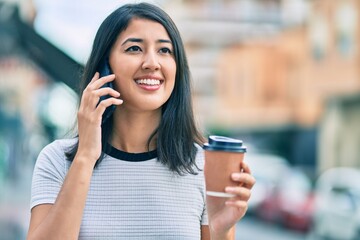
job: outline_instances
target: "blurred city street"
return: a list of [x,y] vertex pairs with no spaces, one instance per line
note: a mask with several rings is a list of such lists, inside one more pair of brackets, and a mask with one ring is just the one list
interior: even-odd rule
[[1,235],[0,239],[5,240],[16,240],[25,239],[29,222],[30,212],[29,206],[30,202],[31,176],[32,177],[33,164],[25,164],[21,166],[21,172],[18,178],[19,180],[14,181],[10,180],[1,183],[0,190],[0,229]]
[[[195,117],[204,135],[225,135],[243,140],[248,149],[245,159],[256,179],[249,205],[248,214],[237,225],[237,239],[252,240],[360,240],[360,10],[360,0],[336,0],[320,1],[298,0],[211,0],[155,0],[150,2],[158,4],[173,18],[180,31],[184,42],[193,81],[193,96]],[[30,215],[29,209],[32,173],[37,156],[44,146],[56,139],[73,136],[78,103],[80,74],[88,56],[96,29],[107,14],[122,3],[135,1],[109,1],[101,2],[93,0],[72,1],[24,0],[0,0],[0,240],[25,239]]]

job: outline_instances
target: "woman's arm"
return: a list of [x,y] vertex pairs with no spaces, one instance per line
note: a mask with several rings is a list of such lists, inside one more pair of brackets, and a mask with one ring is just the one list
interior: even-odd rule
[[242,162],[240,166],[241,171],[232,174],[231,176],[233,181],[238,182],[238,186],[232,187],[226,187],[225,192],[233,194],[237,196],[228,199],[210,196],[206,196],[207,206],[209,221],[209,229],[211,240],[234,240],[235,238],[236,223],[243,218],[247,210],[248,206],[248,201],[250,197],[252,188],[255,183],[255,178],[251,174],[250,168],[248,166],[245,162]]
[[85,204],[88,190],[93,169],[91,162],[86,159],[82,159],[79,157],[74,159],[58,196],[54,204],[43,204],[36,206],[32,209],[29,230],[27,240],[34,239],[40,240],[41,239],[77,239],[79,233],[83,211]]
[[209,226],[207,225],[202,225],[201,228],[201,240],[209,240],[211,239],[210,236]]
[[[44,239],[48,240],[53,239],[77,239],[79,234],[81,222],[94,165],[101,154],[102,145],[101,144],[101,126],[102,116],[106,108],[112,105],[118,105],[122,104],[122,100],[118,99],[120,93],[110,88],[100,88],[107,82],[113,81],[115,78],[114,74],[99,79],[99,75],[97,72],[84,91],[82,97],[78,113],[78,129],[79,141],[78,150],[69,170],[54,204],[44,204],[36,206],[32,209],[29,229],[27,239]],[[108,94],[113,96],[99,103],[100,97]]]
[[210,232],[210,230],[208,225],[202,225],[201,228],[201,240],[207,240],[224,239],[224,240],[231,239],[231,240],[235,239],[235,226],[229,231],[228,232],[226,236],[220,235],[222,236],[215,236],[217,235],[213,233],[212,235]]

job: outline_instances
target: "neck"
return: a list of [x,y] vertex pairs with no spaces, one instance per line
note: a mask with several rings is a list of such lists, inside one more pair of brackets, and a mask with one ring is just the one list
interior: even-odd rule
[[133,153],[138,153],[150,151],[156,149],[156,135],[151,141],[149,146],[148,141],[150,137],[158,127],[160,122],[161,116],[161,109],[156,111],[140,112],[129,112],[124,109],[120,109],[114,112],[114,123],[110,143],[116,148],[123,151]]

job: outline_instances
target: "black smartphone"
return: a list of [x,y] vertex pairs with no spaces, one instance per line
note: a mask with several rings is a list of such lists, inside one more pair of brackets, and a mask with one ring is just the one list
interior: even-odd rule
[[[100,65],[98,71],[100,75],[100,77],[103,77],[112,74],[112,73],[108,60],[104,60]],[[110,119],[109,118],[113,113],[116,107],[115,105],[110,105],[112,106],[107,107],[104,113],[103,114],[102,121],[102,125],[106,120]],[[114,88],[112,82],[109,82],[105,84],[101,87],[107,87]],[[106,95],[100,97],[99,103],[103,100],[107,99],[107,98],[111,97],[110,95]]]

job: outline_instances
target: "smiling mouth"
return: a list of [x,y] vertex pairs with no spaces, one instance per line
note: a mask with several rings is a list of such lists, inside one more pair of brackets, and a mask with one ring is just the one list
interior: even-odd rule
[[153,86],[161,85],[163,81],[162,80],[152,79],[139,79],[134,81],[136,82],[136,83],[140,85],[144,85]]

